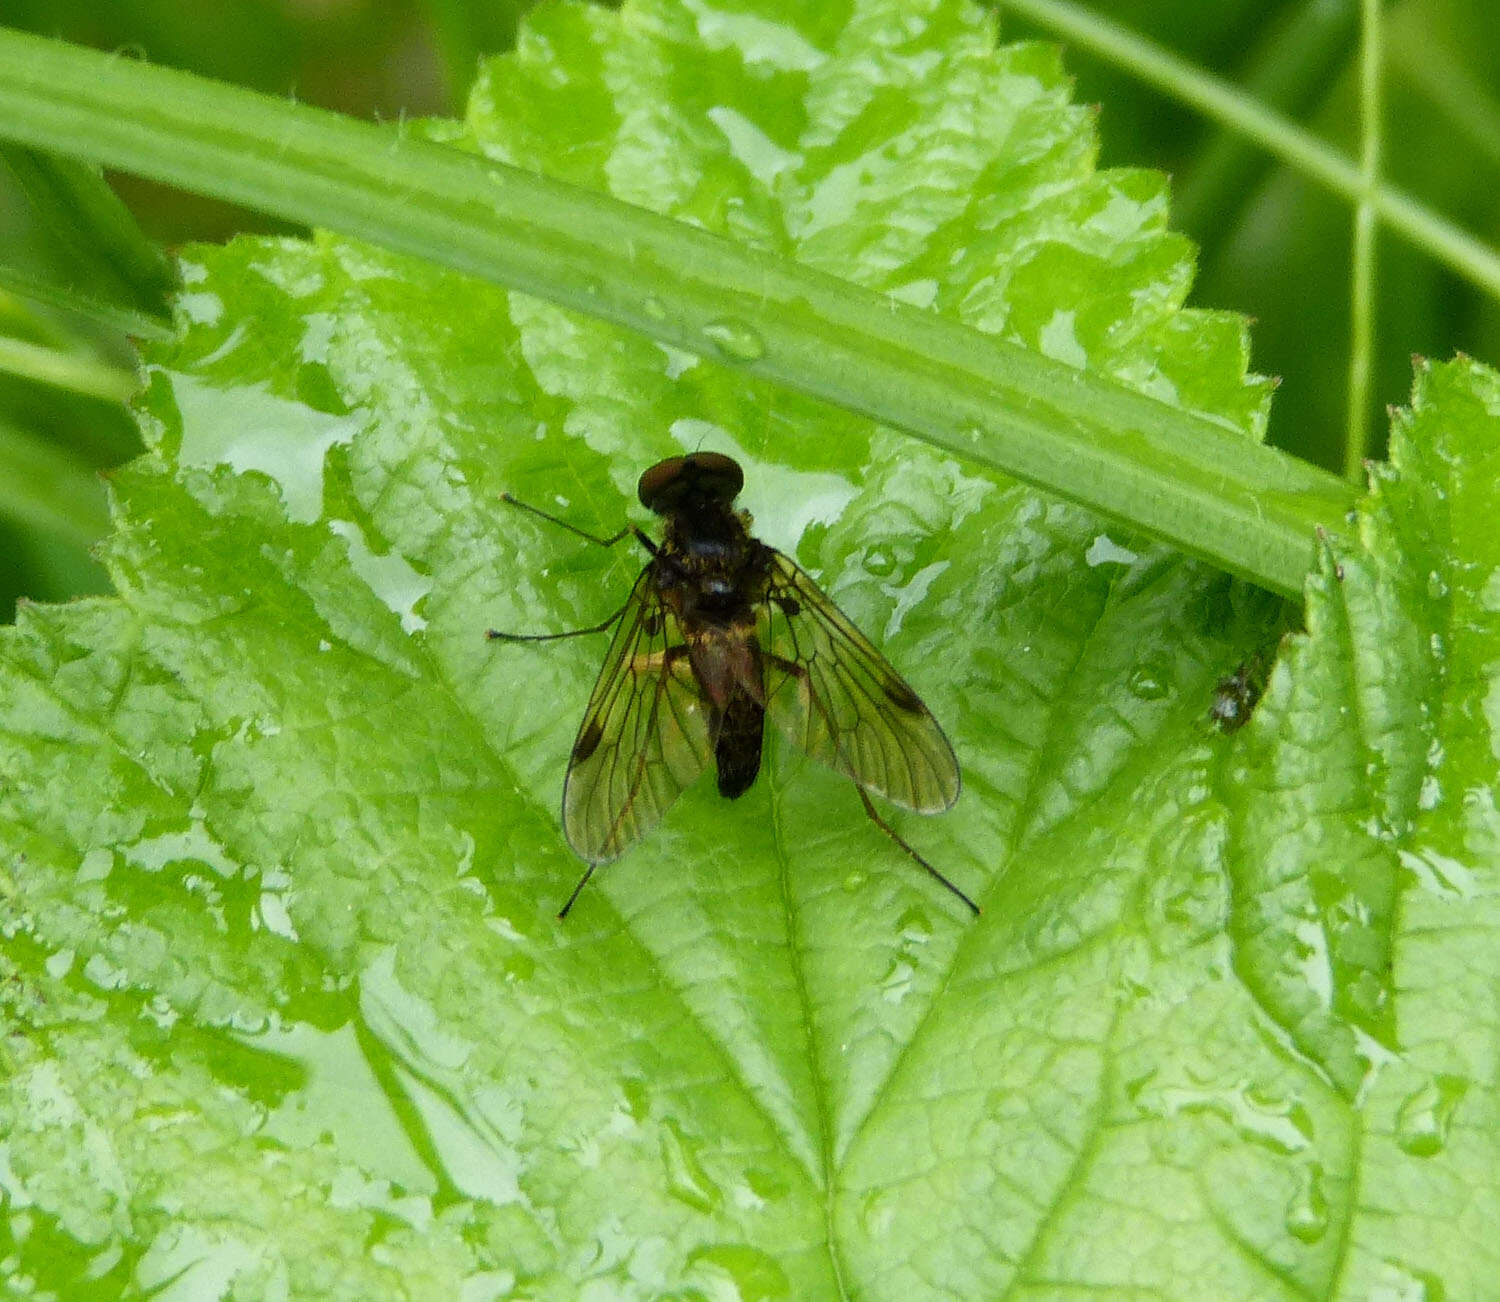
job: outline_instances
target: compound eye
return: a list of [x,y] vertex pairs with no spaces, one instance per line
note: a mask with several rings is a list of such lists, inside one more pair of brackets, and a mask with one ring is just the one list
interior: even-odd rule
[[660,512],[664,505],[663,495],[680,477],[687,459],[683,457],[672,457],[657,463],[641,474],[638,484],[638,495],[642,505],[655,512]]
[[737,462],[727,455],[711,452],[698,452],[683,459],[690,466],[706,489],[716,496],[721,496],[727,501],[731,500],[743,489],[744,478],[742,469]]

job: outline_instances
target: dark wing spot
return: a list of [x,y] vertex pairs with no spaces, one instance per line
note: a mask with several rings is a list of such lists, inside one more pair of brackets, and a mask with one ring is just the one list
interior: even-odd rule
[[887,678],[882,683],[882,688],[889,699],[899,708],[910,713],[917,714],[925,713],[925,707],[922,701],[908,685],[897,679]]
[[773,599],[787,617],[792,618],[798,615],[802,608],[801,603],[789,596],[777,595]]
[[587,760],[594,752],[602,739],[603,731],[598,719],[591,719],[581,732],[574,745],[570,762],[575,765]]
[[647,637],[654,638],[661,633],[664,622],[662,613],[658,610],[652,610],[644,615],[642,619],[642,628]]

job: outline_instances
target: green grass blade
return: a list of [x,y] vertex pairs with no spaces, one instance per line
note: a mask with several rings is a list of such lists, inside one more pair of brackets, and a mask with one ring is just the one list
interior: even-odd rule
[[6,373],[108,401],[123,402],[131,396],[137,387],[137,379],[131,372],[88,357],[47,347],[12,337],[0,336],[0,373]]
[[1314,529],[1340,522],[1354,491],[1335,478],[1215,424],[1122,387],[789,261],[781,260],[612,199],[383,128],[176,72],[12,32],[0,32],[0,133],[38,148],[66,153],[311,224],[327,226],[598,316],[867,415],[1067,497],[1285,594],[1297,594],[1314,557]]
[[0,290],[30,302],[73,314],[137,339],[161,339],[170,336],[170,325],[161,318],[143,313],[125,304],[105,299],[72,286],[64,285],[21,268],[0,263]]
[[[1357,202],[1363,189],[1359,167],[1344,154],[1246,94],[1132,32],[1064,0],[1003,0],[1003,7],[1125,69],[1174,98],[1248,138],[1296,170],[1338,195]],[[1381,221],[1408,241],[1492,296],[1500,296],[1500,256],[1494,248],[1450,222],[1406,192],[1391,186],[1379,186],[1371,201]]]
[[1361,0],[1360,90],[1361,176],[1365,187],[1354,214],[1350,302],[1350,348],[1344,469],[1346,478],[1353,482],[1361,482],[1370,439],[1371,379],[1375,349],[1375,291],[1376,215],[1373,200],[1379,184],[1382,143],[1382,106],[1381,79],[1383,46],[1381,0]]

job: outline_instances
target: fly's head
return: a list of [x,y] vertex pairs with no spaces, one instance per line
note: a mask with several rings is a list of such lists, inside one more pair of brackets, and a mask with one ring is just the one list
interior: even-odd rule
[[743,470],[732,458],[719,453],[699,452],[661,461],[644,472],[639,479],[638,492],[641,503],[656,514],[669,518],[684,512],[698,512],[715,509],[726,513],[743,486]]

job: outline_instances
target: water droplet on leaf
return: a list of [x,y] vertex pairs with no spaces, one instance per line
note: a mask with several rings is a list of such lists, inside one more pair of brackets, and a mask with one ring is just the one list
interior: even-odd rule
[[744,323],[731,318],[722,318],[710,322],[703,327],[703,333],[720,354],[733,361],[752,362],[761,359],[765,353],[765,342],[754,329]]
[[1145,664],[1136,667],[1130,674],[1127,684],[1132,694],[1143,700],[1155,700],[1163,698],[1168,693],[1167,676],[1157,665]]
[[885,974],[879,983],[883,998],[889,1003],[900,1003],[913,991],[915,982],[915,969],[912,963],[901,955],[892,960]]
[[1387,1258],[1382,1264],[1379,1273],[1375,1276],[1369,1297],[1387,1302],[1444,1302],[1446,1291],[1442,1281],[1429,1270],[1419,1270],[1399,1261]]
[[788,1183],[781,1175],[758,1168],[750,1168],[745,1171],[746,1183],[756,1196],[768,1201],[778,1200],[786,1195],[789,1189]]
[[[745,1302],[775,1302],[792,1297],[790,1282],[780,1264],[772,1257],[758,1248],[742,1243],[725,1243],[702,1248],[694,1252],[689,1259],[690,1268],[710,1267],[731,1290],[727,1295]],[[697,1288],[682,1296],[696,1298],[705,1297]],[[726,1296],[721,1286],[712,1290],[711,1296]]]
[[1407,1097],[1401,1104],[1396,1117],[1396,1138],[1398,1146],[1410,1156],[1429,1157],[1439,1153],[1446,1143],[1454,1112],[1467,1089],[1467,1082],[1461,1078],[1440,1075]]
[[1324,1237],[1329,1221],[1327,1201],[1322,1188],[1322,1170],[1314,1165],[1308,1169],[1301,1186],[1288,1205],[1285,1222],[1288,1233],[1303,1243],[1315,1243]]
[[933,929],[932,922],[926,913],[918,907],[914,906],[904,911],[899,920],[897,926],[902,938],[920,944],[926,943],[930,939]]
[[859,1214],[862,1227],[871,1238],[878,1240],[885,1238],[898,1211],[899,1200],[892,1196],[891,1189],[883,1188],[871,1192],[862,1199]]
[[869,573],[877,577],[885,577],[892,573],[896,567],[896,558],[890,549],[882,546],[874,546],[866,551],[863,560],[863,567]]
[[721,1190],[708,1175],[701,1164],[697,1143],[686,1136],[676,1121],[667,1119],[661,1129],[661,1150],[666,1172],[668,1192],[675,1198],[703,1212],[712,1212],[722,1200]]

